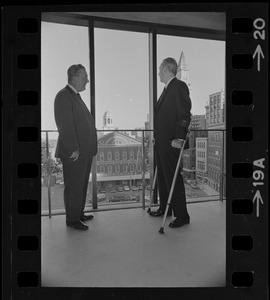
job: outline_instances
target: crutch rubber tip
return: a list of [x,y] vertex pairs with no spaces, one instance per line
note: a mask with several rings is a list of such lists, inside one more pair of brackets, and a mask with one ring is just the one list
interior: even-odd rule
[[164,228],[162,226],[159,231],[159,233],[164,234]]

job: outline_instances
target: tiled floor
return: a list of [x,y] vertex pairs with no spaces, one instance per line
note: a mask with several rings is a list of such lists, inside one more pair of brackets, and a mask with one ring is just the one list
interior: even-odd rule
[[226,248],[225,218],[226,202],[212,201],[214,202],[196,203],[188,204],[188,209],[191,219],[191,223],[181,228],[168,228],[171,217],[167,218],[163,234],[158,233],[162,222],[162,218],[153,218],[140,208],[96,212],[92,213],[96,218],[86,223],[90,226],[88,231],[78,231],[65,226],[65,216],[42,217],[42,286],[53,287],[216,287],[225,286]]

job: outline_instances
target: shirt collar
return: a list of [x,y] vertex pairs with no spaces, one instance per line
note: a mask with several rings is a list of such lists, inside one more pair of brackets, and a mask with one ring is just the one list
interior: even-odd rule
[[173,77],[166,83],[165,88],[167,88],[169,84],[175,77],[176,76]]
[[78,94],[78,92],[72,85],[68,84],[69,87],[77,94]]

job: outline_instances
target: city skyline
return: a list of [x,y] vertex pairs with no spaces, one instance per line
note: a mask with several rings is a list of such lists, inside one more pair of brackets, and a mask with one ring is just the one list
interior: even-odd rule
[[[114,116],[114,126],[120,129],[133,129],[143,127],[149,113],[149,79],[148,38],[147,34],[130,32],[124,32],[112,30],[95,29],[95,81],[96,103],[96,129],[102,129],[103,121],[103,115],[108,109]],[[42,130],[56,130],[54,118],[53,104],[56,93],[67,84],[66,71],[69,66],[74,63],[83,63],[88,71],[89,62],[88,47],[88,33],[86,28],[67,25],[53,24],[42,22],[42,87],[41,91],[42,111]],[[165,57],[174,57],[178,63],[180,56],[183,51],[189,68],[191,87],[192,115],[205,115],[205,108],[210,94],[218,92],[225,88],[225,42],[158,35],[157,40],[157,68]],[[86,90],[80,94],[86,104],[90,109],[90,85],[87,85]],[[157,77],[157,96],[158,98],[164,86]],[[75,48],[77,44],[81,45],[79,51]],[[106,47],[109,41],[110,47]]]

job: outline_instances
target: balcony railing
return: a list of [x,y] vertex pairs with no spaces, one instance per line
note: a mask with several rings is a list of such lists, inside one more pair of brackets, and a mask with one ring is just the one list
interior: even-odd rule
[[[98,153],[94,158],[88,188],[86,210],[100,210],[139,207],[144,208],[149,205],[152,192],[152,184],[154,176],[153,130],[121,130],[98,130]],[[189,143],[190,148],[184,151],[182,174],[184,178],[187,202],[222,201],[225,197],[225,130],[191,130]],[[63,196],[64,186],[62,166],[61,161],[54,156],[58,135],[58,130],[42,130],[41,136],[42,144],[42,215],[65,214]],[[196,148],[207,153],[204,157],[196,157]],[[153,206],[158,203],[158,193],[155,193]],[[218,157],[218,164],[207,163]],[[205,146],[203,150],[200,145]]]

